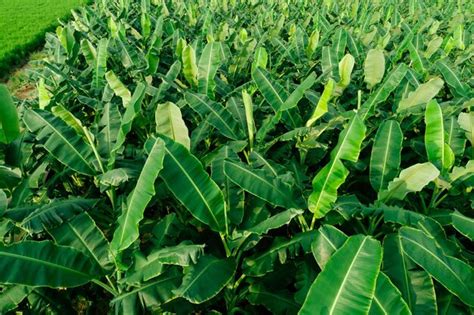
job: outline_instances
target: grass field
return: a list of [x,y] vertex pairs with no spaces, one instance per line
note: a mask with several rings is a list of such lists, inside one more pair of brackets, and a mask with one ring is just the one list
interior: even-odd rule
[[38,45],[43,41],[45,32],[53,27],[57,24],[58,19],[68,15],[70,10],[86,2],[85,0],[0,0],[0,77],[4,76],[12,64],[20,63],[30,49]]

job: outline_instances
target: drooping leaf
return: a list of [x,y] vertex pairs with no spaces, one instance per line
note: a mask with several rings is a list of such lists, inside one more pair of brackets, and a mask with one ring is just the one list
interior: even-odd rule
[[72,248],[63,246],[59,246],[47,241],[38,242],[30,241],[24,241],[10,246],[0,245],[0,269],[11,271],[0,273],[0,283],[18,284],[41,287],[45,286],[54,288],[65,287],[75,287],[87,283],[100,275],[100,268],[91,261],[87,256]]
[[55,228],[48,229],[48,233],[51,234],[57,244],[72,247],[84,253],[105,269],[110,269],[109,250],[109,244],[101,230],[97,226],[93,219],[85,212],[78,215],[72,219]]
[[94,157],[92,148],[77,135],[75,131],[59,118],[54,116],[48,112],[43,110],[27,110],[23,118],[26,125],[30,131],[36,135],[37,140],[42,141],[46,150],[59,161],[73,170],[86,175],[95,175],[93,164]]
[[331,225],[324,225],[318,229],[318,233],[316,236],[314,241],[311,246],[313,255],[321,270],[324,270],[324,268],[331,257],[346,241],[348,237],[341,231]]
[[230,112],[226,108],[219,104],[209,99],[207,96],[188,92],[185,95],[185,99],[192,109],[202,117],[209,116],[208,122],[218,130],[220,131],[222,135],[234,140],[239,140],[240,131],[241,131],[237,123],[233,118]]
[[390,234],[385,237],[383,245],[384,246],[383,271],[396,286],[401,293],[404,301],[406,302],[413,314],[425,312],[436,313],[437,309],[435,292],[433,282],[430,276],[424,271],[416,271],[414,264],[406,254],[404,250],[404,246],[398,234]]
[[153,140],[149,143],[149,154],[141,172],[136,185],[134,189],[127,198],[126,206],[123,207],[122,213],[117,220],[118,225],[114,233],[110,246],[112,251],[116,253],[127,249],[139,236],[139,223],[143,218],[145,209],[152,198],[155,194],[155,188],[154,184],[163,166],[163,162],[165,154],[165,145],[164,141],[158,138]]
[[127,272],[126,282],[132,284],[147,281],[160,275],[163,271],[163,266],[168,265],[189,266],[197,263],[198,260],[204,252],[204,245],[198,245],[182,243],[179,245],[154,249],[148,256],[144,257],[140,255],[136,255],[134,265]]
[[397,109],[397,112],[401,112],[409,109],[418,105],[427,103],[431,101],[439,92],[442,88],[444,84],[443,80],[437,77],[431,79],[427,82],[418,86],[416,90],[408,94],[408,97],[401,100]]
[[361,107],[360,114],[363,120],[367,119],[373,112],[375,108],[375,106],[387,100],[389,96],[400,84],[402,80],[405,76],[408,70],[408,66],[402,62],[394,69],[390,72],[382,84],[375,92],[371,94],[367,101],[363,103]]
[[398,172],[400,166],[403,137],[403,134],[400,126],[398,122],[394,120],[389,120],[382,124],[377,131],[375,138],[370,160],[370,181],[374,190],[378,192],[387,188],[387,184],[394,179]]
[[6,288],[1,291],[0,296],[0,311],[2,314],[6,314],[10,311],[16,309],[19,304],[28,296],[32,289],[30,287],[18,285],[14,285]]
[[403,200],[408,193],[420,191],[428,184],[439,176],[440,172],[433,164],[428,162],[424,163],[419,163],[409,167],[401,171],[398,177],[389,183],[387,190],[381,191],[379,194],[379,200],[386,201],[392,199],[396,199]]
[[304,93],[314,85],[316,81],[316,74],[313,72],[302,82],[298,86],[288,97],[283,104],[280,109],[282,111],[290,109],[297,106],[299,101],[304,97]]
[[183,281],[180,287],[172,292],[177,295],[184,298],[192,303],[202,303],[214,297],[227,285],[234,275],[236,268],[236,264],[233,258],[219,259],[212,256],[204,256],[199,259],[198,263],[189,267],[185,268]]
[[227,231],[227,217],[223,194],[217,185],[204,170],[199,160],[181,145],[162,135],[162,137],[166,144],[166,152],[163,169],[160,175],[163,179],[170,190],[174,195],[188,210],[193,216],[202,222],[210,226],[212,230],[223,233]]
[[314,241],[317,231],[308,231],[296,235],[289,239],[276,237],[270,248],[262,253],[258,253],[252,256],[245,258],[243,264],[243,273],[249,276],[260,277],[274,270],[277,261],[281,264],[285,264],[288,258],[294,258],[302,252],[307,253],[311,251],[311,243]]
[[377,279],[376,289],[370,309],[369,313],[370,315],[381,314],[383,315],[393,313],[399,314],[408,315],[412,314],[408,307],[408,306],[401,296],[400,291],[396,287],[384,273],[380,272]]
[[266,307],[272,314],[293,314],[297,312],[300,306],[298,303],[296,303],[291,294],[288,290],[283,290],[277,291],[273,289],[271,290],[265,287],[264,285],[258,283],[250,286],[248,290],[248,294],[247,298],[250,303],[254,305],[262,305]]
[[130,291],[124,292],[113,299],[112,299],[110,303],[115,306],[115,309],[124,314],[132,314],[137,311],[137,306],[144,310],[150,308],[157,307],[177,297],[173,292],[175,290],[179,287],[182,276],[181,272],[175,268],[172,268],[153,280],[143,283],[137,287],[132,287]]
[[230,161],[224,161],[224,173],[231,181],[246,191],[276,206],[286,207],[288,208],[294,206],[293,194],[290,187],[277,178],[273,178],[267,175],[265,171],[256,169],[250,169],[241,163],[237,163]]
[[131,93],[128,89],[120,80],[115,73],[111,70],[112,71],[108,71],[105,75],[106,80],[110,87],[114,92],[114,93],[122,99],[122,103],[125,109],[129,104],[131,100]]
[[255,233],[259,235],[266,234],[269,230],[278,228],[285,225],[289,224],[293,218],[303,213],[303,210],[293,208],[279,213],[267,219],[262,221],[256,225],[246,230],[247,232]]
[[453,227],[462,234],[468,238],[472,241],[474,240],[474,219],[471,218],[464,215],[463,215],[457,211],[454,211],[451,215],[452,223]]
[[56,227],[78,214],[82,213],[90,209],[95,205],[97,201],[92,199],[76,198],[72,198],[70,199],[54,201],[41,207],[32,212],[19,223],[25,228],[33,233],[39,233],[47,229]]
[[317,277],[310,289],[299,314],[313,314],[318,313],[337,314],[341,312],[346,312],[352,314],[367,314],[369,310],[375,291],[377,279],[382,258],[382,249],[378,241],[366,236],[359,235],[350,237],[340,249],[331,257],[322,271]]
[[0,83],[0,143],[9,143],[16,139],[20,135],[19,120],[17,111],[10,94],[6,86]]
[[166,103],[158,105],[155,112],[156,132],[165,135],[170,138],[186,147],[190,151],[190,139],[188,133],[188,129],[182,117],[180,108],[171,102],[166,102]]
[[402,227],[399,232],[403,246],[405,252],[414,262],[420,266],[447,289],[457,296],[465,303],[469,305],[474,305],[474,271],[471,266],[460,260],[450,256],[446,256],[440,248],[436,246],[435,240],[427,236],[423,231],[408,227]]
[[330,78],[326,84],[324,88],[323,92],[312,115],[306,124],[306,127],[310,127],[321,117],[328,111],[328,104],[331,99],[332,98],[335,84],[334,80]]
[[443,76],[453,95],[460,96],[468,96],[469,87],[464,84],[459,77],[459,74],[455,71],[453,66],[447,64],[446,60],[439,59],[435,64],[438,70]]

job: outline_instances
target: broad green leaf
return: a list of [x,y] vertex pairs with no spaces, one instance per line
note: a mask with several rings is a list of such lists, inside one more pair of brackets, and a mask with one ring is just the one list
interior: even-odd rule
[[129,104],[131,100],[131,93],[125,85],[124,85],[113,71],[108,71],[105,75],[107,82],[112,90],[114,91],[115,95],[119,96],[122,100],[122,103],[125,109]]
[[223,106],[211,100],[206,96],[201,94],[197,94],[188,92],[185,96],[186,101],[192,109],[202,117],[206,117],[208,115],[209,119],[207,121],[218,130],[219,130],[221,134],[231,139],[235,140],[239,140],[240,129],[238,124],[233,118],[231,113]]
[[37,140],[41,141],[47,151],[59,161],[73,170],[86,175],[94,175],[95,171],[92,165],[94,158],[92,148],[77,135],[75,131],[59,118],[55,117],[47,111],[41,110],[27,110],[23,118],[26,125],[30,131],[36,135]]
[[332,80],[337,81],[339,80],[338,73],[338,69],[337,67],[339,58],[334,48],[332,47],[324,46],[326,47],[322,47],[322,57],[321,61],[322,73],[328,75],[330,79],[334,79]]
[[85,212],[78,215],[72,219],[53,229],[48,229],[48,233],[51,234],[56,244],[72,247],[86,254],[104,269],[109,269],[111,261],[109,259],[109,244],[101,230],[96,225],[93,219]]
[[81,40],[81,51],[89,67],[94,68],[96,65],[97,61],[97,51],[96,49],[90,41],[86,39],[82,39],[84,40]]
[[1,291],[0,296],[0,313],[5,314],[16,309],[19,304],[29,295],[32,290],[32,288],[25,286],[15,285],[6,288]]
[[[472,147],[474,147],[474,111],[472,111],[468,113],[460,113],[458,117],[458,122],[461,127],[465,132],[466,137],[471,144]],[[473,155],[474,157],[474,152]]]
[[237,267],[233,258],[219,259],[212,256],[204,256],[199,259],[198,264],[185,268],[184,273],[183,281],[180,287],[172,292],[177,295],[184,298],[192,303],[202,303],[214,297],[230,282],[234,275]]
[[269,230],[278,228],[282,226],[288,225],[292,220],[295,217],[302,214],[304,210],[296,209],[292,208],[279,213],[269,218],[264,220],[256,225],[246,230],[246,231],[260,235],[268,233]]
[[172,193],[187,209],[196,219],[210,226],[212,230],[223,233],[227,233],[227,221],[226,206],[224,200],[223,194],[217,185],[209,176],[205,171],[200,161],[183,146],[164,136],[162,136],[166,144],[166,154],[164,160],[164,166],[160,175]]
[[372,149],[370,161],[370,182],[375,191],[379,192],[382,190],[386,189],[389,182],[394,179],[398,172],[400,166],[403,138],[403,134],[400,126],[398,122],[394,120],[388,120],[381,125],[377,131]]
[[405,76],[408,70],[408,66],[402,62],[394,69],[390,72],[380,87],[373,93],[372,92],[367,101],[363,103],[361,107],[360,114],[363,120],[367,119],[373,112],[376,106],[377,105],[387,100],[390,94],[398,87]]
[[120,112],[117,105],[116,107],[110,103],[106,103],[102,112],[102,116],[100,120],[99,125],[100,130],[96,137],[98,143],[97,148],[100,155],[109,159],[110,153],[117,140],[118,133],[121,126],[121,117]]
[[294,300],[292,293],[287,290],[280,290],[270,289],[266,288],[263,284],[257,283],[255,284],[249,285],[247,299],[252,305],[262,305],[266,307],[271,313],[276,315],[295,314],[301,306]]
[[170,138],[186,147],[190,151],[190,139],[188,133],[188,129],[182,117],[181,111],[178,106],[171,102],[166,102],[166,103],[158,105],[155,112],[156,132],[165,135]]
[[371,315],[380,314],[384,315],[393,313],[394,314],[399,314],[408,315],[412,314],[408,307],[408,306],[401,296],[400,291],[396,287],[384,273],[380,272],[377,279],[376,288],[372,303],[370,309],[369,314]]
[[321,270],[324,270],[324,268],[331,257],[346,241],[348,237],[341,231],[335,227],[331,225],[324,225],[319,228],[317,233],[315,239],[311,245],[312,253]]
[[437,313],[436,297],[433,282],[430,276],[424,271],[416,271],[414,264],[407,256],[404,250],[403,244],[398,234],[390,234],[385,237],[383,245],[384,249],[383,266],[383,271],[397,287],[401,293],[404,300],[406,302],[413,314],[424,313],[422,312]]
[[10,143],[18,137],[20,133],[19,120],[17,112],[16,107],[6,86],[0,83],[0,143]]
[[163,166],[163,162],[165,154],[165,142],[160,139],[156,139],[149,142],[149,152],[148,157],[141,172],[136,185],[132,192],[128,195],[126,205],[123,206],[122,213],[117,220],[118,225],[115,230],[113,238],[110,245],[112,251],[116,253],[125,250],[135,241],[139,238],[139,223],[143,218],[145,209],[155,194],[155,182]]
[[473,286],[474,282],[474,271],[471,266],[462,261],[450,256],[446,256],[440,248],[436,246],[435,240],[427,236],[423,231],[408,227],[402,227],[399,232],[403,246],[405,252],[414,262],[420,266],[447,289],[457,296],[465,303],[471,306],[474,306],[474,290]]
[[256,169],[250,169],[241,163],[236,163],[229,161],[224,161],[224,173],[231,181],[246,191],[274,205],[288,208],[294,206],[293,193],[290,187],[284,183],[277,177],[268,176],[265,171]]
[[435,64],[438,71],[442,74],[444,79],[449,87],[454,96],[468,96],[469,87],[464,83],[463,83],[459,77],[459,74],[457,74],[455,69],[452,65],[448,65],[445,60],[438,60]]
[[24,241],[10,246],[0,245],[0,269],[10,271],[0,273],[0,283],[18,284],[41,287],[45,286],[54,288],[67,287],[76,287],[87,283],[94,279],[100,275],[100,268],[91,261],[87,256],[72,248],[56,245],[48,241],[37,242],[31,241]]
[[335,34],[336,39],[333,43],[333,47],[336,54],[336,56],[338,60],[342,59],[346,48],[347,42],[347,34],[346,30],[342,27],[339,27],[337,31],[336,36]]
[[306,127],[310,127],[321,117],[328,111],[328,104],[332,97],[333,97],[333,93],[335,85],[335,81],[334,80],[330,78],[326,84],[325,86],[322,94],[318,101],[318,103],[310,119],[306,122]]
[[214,78],[217,72],[219,66],[221,62],[220,51],[220,43],[214,42],[209,42],[204,48],[200,57],[198,65],[198,89],[199,93],[212,97],[214,93],[215,85]]
[[388,185],[387,190],[379,192],[379,200],[386,201],[393,199],[403,200],[408,193],[421,191],[428,184],[439,176],[440,172],[433,164],[428,162],[424,163],[419,163],[402,170],[398,177],[391,181]]
[[397,109],[397,112],[401,112],[409,109],[418,105],[424,104],[430,102],[439,92],[442,88],[444,84],[443,80],[437,77],[431,79],[427,82],[421,85],[414,91],[408,94],[408,97],[401,100]]
[[309,197],[308,202],[308,207],[311,212],[313,212],[316,218],[322,218],[332,209],[332,205],[337,199],[337,190],[345,181],[350,172],[348,171],[340,159],[331,160],[331,161],[317,173],[313,180],[313,191]]
[[297,106],[299,101],[304,97],[304,93],[313,86],[316,81],[316,75],[313,71],[289,96],[285,101],[280,110],[281,111],[287,110]]
[[385,59],[384,55],[383,50],[377,49],[370,49],[367,54],[364,64],[364,82],[367,83],[369,89],[371,89],[379,83],[381,82],[385,72]]
[[424,136],[426,152],[427,152],[428,160],[439,169],[447,169],[445,154],[445,134],[444,127],[443,114],[441,108],[437,102],[434,100],[428,103],[426,108],[425,115],[425,123],[426,127]]
[[452,150],[455,156],[462,156],[464,152],[466,140],[463,131],[458,122],[455,116],[450,116],[444,123],[446,134],[446,140],[445,138],[446,143]]
[[185,77],[189,84],[193,86],[197,86],[198,84],[198,67],[196,61],[196,55],[195,51],[191,45],[186,45],[182,52],[183,73]]
[[33,233],[39,233],[47,229],[53,228],[60,225],[76,215],[91,209],[95,205],[97,201],[92,199],[76,198],[72,198],[70,199],[54,201],[41,207],[33,211],[25,218],[20,223],[24,228]]
[[367,314],[369,310],[375,291],[377,278],[382,259],[382,249],[379,242],[369,237],[360,235],[350,237],[338,251],[331,257],[322,271],[317,277],[310,289],[299,314],[318,314],[322,313],[331,314],[338,314],[342,313],[355,314]]
[[97,53],[97,58],[95,59],[94,70],[92,85],[95,89],[100,89],[103,85],[104,77],[107,69],[108,49],[109,41],[107,38],[103,38],[98,42]]
[[317,231],[308,231],[295,235],[290,239],[278,237],[275,238],[270,248],[262,252],[258,252],[252,256],[245,258],[242,266],[244,274],[255,277],[260,277],[274,270],[276,263],[285,264],[289,258],[294,258],[301,253],[309,253],[311,250],[311,245],[315,238]]
[[331,161],[322,169],[318,173],[314,178],[312,182],[313,186],[313,190],[308,200],[308,207],[310,211],[314,213],[314,218],[323,218],[331,209],[331,205],[337,200],[337,190],[344,182],[349,173],[341,160],[357,162],[359,155],[362,142],[365,137],[366,128],[362,120],[356,113],[340,135],[336,146],[331,152]]
[[471,218],[464,215],[457,211],[454,211],[451,215],[452,223],[453,227],[459,232],[463,235],[470,239],[472,242],[474,239],[474,219]]

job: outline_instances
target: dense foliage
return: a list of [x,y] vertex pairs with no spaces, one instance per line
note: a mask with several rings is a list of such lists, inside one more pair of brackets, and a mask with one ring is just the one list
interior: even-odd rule
[[49,57],[37,76],[39,99],[18,104],[18,113],[4,88],[0,92],[0,207],[0,284],[0,311],[22,310],[33,313],[103,313],[133,314],[170,312],[312,314],[470,314],[474,306],[473,239],[474,134],[472,8],[468,1],[410,1],[156,0],[97,0],[95,4],[75,12],[73,20],[47,36],[46,50]]
[[0,0],[0,79],[5,77],[11,65],[15,63],[21,63],[28,51],[44,42],[44,33],[55,28],[58,24],[58,18],[64,18],[68,16],[71,9],[75,8],[82,4],[90,2],[85,0],[23,0]]

